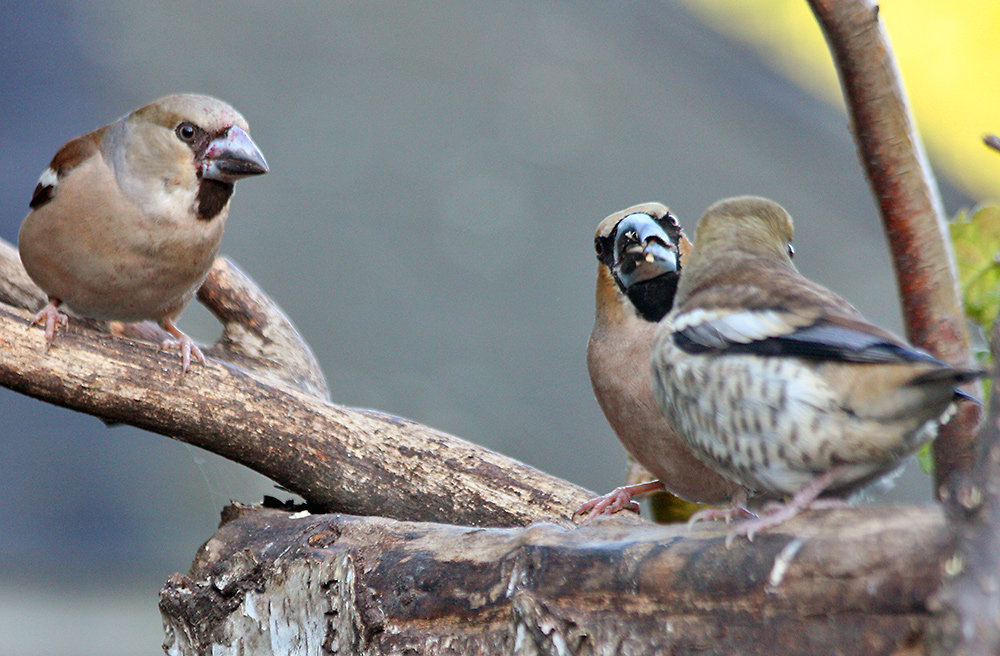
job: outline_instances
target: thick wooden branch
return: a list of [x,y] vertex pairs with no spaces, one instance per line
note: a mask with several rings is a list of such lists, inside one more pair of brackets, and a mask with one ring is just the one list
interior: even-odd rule
[[[233,263],[225,258],[218,258],[198,294],[201,301],[223,324],[224,331],[218,343],[207,350],[211,356],[273,378],[302,391],[329,400],[329,394],[323,373],[310,348],[281,309],[268,297]],[[46,296],[34,283],[23,268],[16,248],[0,238],[0,303],[34,311],[45,305]],[[173,337],[152,322],[116,326],[123,335],[160,344]],[[109,322],[86,320],[78,323],[104,332],[110,332]]]
[[[155,345],[114,336],[73,321],[45,355],[41,328],[28,326],[33,313],[0,303],[0,385],[58,405],[95,415],[108,422],[127,423],[198,446],[256,470],[305,499],[314,509],[410,520],[447,522],[480,526],[518,526],[540,518],[566,516],[592,495],[579,487],[494,452],[408,420],[378,412],[334,405],[325,400],[326,388],[314,358],[280,310],[230,263],[219,261],[200,295],[227,326],[221,342],[208,350],[209,364],[194,366],[182,377],[177,354],[161,352]],[[5,296],[28,305],[43,299],[30,291]],[[17,283],[19,263],[2,257],[9,247],[0,253],[10,279]]]
[[[879,205],[896,272],[907,334],[910,341],[949,363],[964,364],[971,362],[968,333],[957,280],[957,273],[946,230],[945,218],[937,187],[912,118],[887,37],[878,17],[878,6],[875,0],[808,0],[829,44],[841,81],[862,164]],[[964,404],[962,410],[944,429],[934,445],[935,475],[939,490],[953,473],[969,471],[972,461],[972,439],[982,414],[974,404]]]
[[[160,595],[169,654],[382,653],[646,654],[661,653],[752,654],[900,654],[920,651],[932,626],[933,645],[958,644],[965,629],[996,617],[974,613],[969,604],[996,601],[997,512],[977,510],[997,490],[982,479],[964,479],[976,415],[967,411],[938,442],[938,475],[972,483],[951,486],[970,520],[954,533],[948,529],[938,508],[871,508],[806,514],[777,529],[725,549],[726,527],[652,526],[635,519],[608,519],[577,528],[564,520],[590,493],[510,459],[405,419],[330,404],[321,370],[287,317],[232,265],[220,260],[199,296],[226,325],[221,342],[207,350],[211,362],[181,377],[176,355],[75,321],[46,355],[40,329],[27,327],[31,312],[43,299],[15,262],[16,250],[0,247],[0,385],[105,419],[138,426],[199,446],[257,470],[307,500],[310,510],[358,515],[319,515],[234,507],[187,574],[172,576]],[[838,62],[864,166],[878,198],[897,269],[909,338],[950,362],[968,361],[968,343],[940,206],[873,3],[868,0],[810,0]],[[938,624],[926,605],[946,574],[955,575],[936,599],[945,620]],[[562,516],[560,523],[524,525]],[[994,636],[983,628],[984,645]]]
[[160,593],[168,653],[178,656],[201,654],[498,654],[809,654],[880,655],[918,652],[929,615],[923,601],[941,582],[941,554],[949,536],[938,508],[897,507],[813,513],[749,543],[743,540],[726,550],[725,527],[650,526],[614,518],[575,527],[541,522],[527,528],[486,530],[333,515],[296,515],[281,511],[231,507],[222,526],[200,551],[188,575],[173,575]]

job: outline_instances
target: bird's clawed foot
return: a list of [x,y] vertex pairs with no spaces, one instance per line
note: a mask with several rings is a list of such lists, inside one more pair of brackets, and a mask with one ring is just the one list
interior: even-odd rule
[[586,522],[602,514],[610,515],[623,510],[639,513],[640,509],[638,504],[632,498],[665,489],[663,484],[659,481],[651,481],[617,488],[609,493],[586,502],[575,511],[574,516],[588,513],[583,521]]
[[712,507],[701,510],[692,514],[687,523],[689,531],[696,524],[705,521],[712,521],[723,520],[728,524],[735,519],[744,517],[757,518],[757,514],[748,508],[748,495],[746,490],[741,488],[733,494],[730,506],[726,507]]
[[58,326],[68,327],[68,316],[57,309],[61,304],[60,300],[56,298],[50,298],[46,306],[35,315],[30,325],[41,324],[44,326],[45,339],[45,352],[48,353],[56,334]]
[[688,521],[688,528],[692,528],[696,524],[705,521],[711,521],[724,520],[727,524],[736,519],[745,517],[756,518],[758,515],[741,504],[735,504],[731,506],[719,508],[714,507],[703,509],[692,514]]
[[765,505],[759,517],[738,523],[726,537],[726,545],[728,549],[737,537],[745,535],[751,543],[755,535],[764,530],[778,526],[798,515],[805,510],[819,510],[845,507],[848,503],[842,499],[834,498],[820,499],[819,497],[838,477],[840,471],[836,467],[816,477],[792,496],[787,502],[781,503],[773,502]]
[[161,346],[165,349],[176,349],[180,350],[182,361],[182,374],[187,372],[190,367],[192,357],[205,365],[206,360],[204,355],[200,349],[189,336],[184,333],[175,325],[171,319],[165,318],[159,322],[160,326],[174,337],[174,339],[164,341]]

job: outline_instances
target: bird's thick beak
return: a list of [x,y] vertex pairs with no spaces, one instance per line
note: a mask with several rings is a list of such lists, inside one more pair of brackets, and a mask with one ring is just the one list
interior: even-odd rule
[[247,132],[238,126],[232,126],[226,133],[209,143],[204,154],[202,176],[206,178],[232,183],[242,178],[268,172],[268,166],[262,154]]
[[615,261],[614,272],[626,289],[634,284],[655,278],[666,273],[675,272],[679,270],[677,249],[670,237],[652,217],[644,213],[637,213],[624,217],[618,226],[615,242]]

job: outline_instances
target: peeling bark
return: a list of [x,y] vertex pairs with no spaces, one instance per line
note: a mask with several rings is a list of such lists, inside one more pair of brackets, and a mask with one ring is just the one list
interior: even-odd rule
[[[287,317],[230,263],[219,261],[198,296],[226,326],[221,342],[205,350],[211,361],[181,377],[176,354],[161,354],[154,345],[109,335],[100,322],[74,322],[44,355],[41,331],[27,324],[45,298],[26,276],[14,248],[0,241],[0,384],[40,399],[191,443],[253,468],[306,499],[310,510],[382,517],[304,514],[236,506],[227,510],[224,524],[199,553],[189,574],[171,576],[160,596],[170,654],[500,654],[819,654],[971,653],[997,653],[1000,506],[996,401],[974,473],[968,473],[977,411],[968,404],[935,446],[938,479],[953,505],[947,525],[938,508],[879,508],[806,514],[773,531],[725,550],[725,527],[654,526],[637,519],[608,519],[575,529],[569,522],[524,525],[536,520],[566,517],[592,493],[482,448],[399,417],[332,404],[316,360]],[[871,0],[810,0],[839,69],[863,165],[879,203],[896,268],[909,339],[951,363],[968,362],[968,341],[938,195],[913,125],[875,5]],[[134,334],[157,340],[154,329]]]
[[160,593],[168,655],[229,654],[622,654],[917,654],[929,616],[923,601],[938,585],[947,531],[938,508],[900,507],[811,513],[749,543],[742,539],[727,551],[724,527],[655,526],[617,517],[577,527],[564,523],[540,523],[518,529],[482,529],[334,515],[298,515],[278,510],[233,506],[226,510],[224,523],[198,554],[188,575],[173,575]]

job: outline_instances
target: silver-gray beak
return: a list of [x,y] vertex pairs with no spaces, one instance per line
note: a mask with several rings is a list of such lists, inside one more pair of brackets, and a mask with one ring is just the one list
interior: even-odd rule
[[204,153],[202,177],[231,183],[242,178],[267,173],[269,168],[261,152],[247,132],[238,126],[232,126],[226,133],[209,143]]
[[642,213],[628,215],[618,224],[614,250],[615,256],[614,271],[625,288],[637,283],[652,279],[669,272],[677,272],[679,268],[677,248],[669,236],[650,215]]

